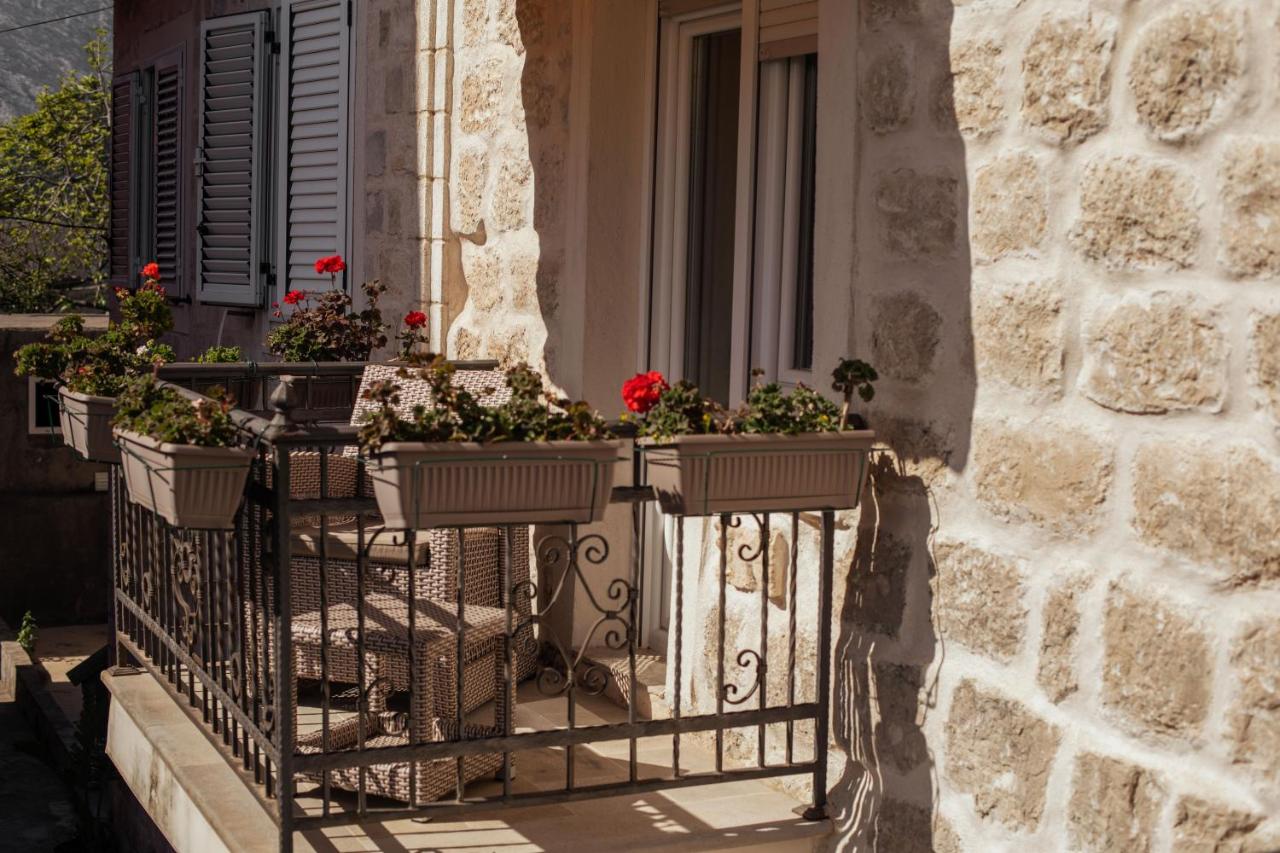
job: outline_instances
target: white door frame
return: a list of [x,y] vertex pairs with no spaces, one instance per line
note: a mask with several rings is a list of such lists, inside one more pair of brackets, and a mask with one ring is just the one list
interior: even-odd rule
[[[735,216],[730,392],[731,398],[745,393],[749,376],[752,262],[750,249],[754,219],[755,113],[756,66],[758,50],[758,0],[744,0],[660,20],[654,163],[653,223],[649,303],[642,316],[649,357],[640,367],[659,370],[672,380],[683,379],[688,219],[689,146],[694,39],[704,35],[737,30],[742,32]],[[646,641],[654,650],[665,651],[668,646],[667,618],[672,594],[669,556],[674,546],[674,524],[653,509],[647,514],[644,528],[645,612],[653,615],[644,628]]]

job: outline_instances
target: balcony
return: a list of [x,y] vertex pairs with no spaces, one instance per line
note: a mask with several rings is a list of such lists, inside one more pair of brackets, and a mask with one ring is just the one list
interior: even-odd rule
[[[189,389],[227,383],[248,406],[234,414],[255,457],[232,531],[178,528],[128,499],[119,467],[111,470],[114,668],[103,677],[113,696],[108,752],[132,790],[175,846],[206,849],[355,850],[377,849],[730,849],[812,849],[831,829],[825,810],[834,521],[832,511],[680,517],[668,526],[670,648],[655,654],[644,648],[646,535],[656,519],[642,453],[626,448],[607,524],[505,524],[398,531],[384,528],[348,420],[361,365],[323,366],[301,377],[301,366],[182,365],[165,368],[163,377]],[[725,624],[730,560],[756,562],[770,579],[771,529],[793,533],[779,600],[773,583],[760,584],[758,619],[745,646]],[[712,680],[699,678],[683,645],[691,631],[703,632],[718,655]],[[708,561],[699,544],[718,535],[720,544]],[[817,627],[816,642],[799,642],[799,626]]]

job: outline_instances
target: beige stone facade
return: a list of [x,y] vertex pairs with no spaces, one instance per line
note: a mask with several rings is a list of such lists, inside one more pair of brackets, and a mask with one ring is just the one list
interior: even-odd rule
[[[883,377],[868,416],[886,444],[861,510],[841,519],[837,550],[832,797],[840,850],[1280,850],[1280,246],[1280,0],[821,0],[816,365],[845,353],[873,360]],[[384,127],[369,122],[365,203],[372,255],[388,271],[411,265],[417,304],[438,304],[451,355],[527,359],[613,415],[618,384],[643,363],[648,174],[656,3],[643,0],[418,0],[417,95],[399,93],[395,69],[381,70]],[[754,644],[760,587],[768,584],[772,620],[786,611],[779,578],[734,562],[728,598],[730,649]],[[710,709],[714,607],[692,605],[685,672],[689,708]],[[712,601],[718,530],[690,524],[689,601]],[[399,134],[429,132],[433,156],[404,163]],[[816,559],[813,528],[802,524],[798,559]],[[388,49],[408,38],[395,17],[384,33]],[[797,591],[803,608],[817,595],[811,583]],[[770,548],[786,555],[789,529]]]

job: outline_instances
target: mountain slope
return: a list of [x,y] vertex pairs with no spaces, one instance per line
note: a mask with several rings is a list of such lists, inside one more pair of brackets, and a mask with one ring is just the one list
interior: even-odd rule
[[[110,9],[93,14],[0,34],[0,121],[6,121],[16,115],[29,112],[34,108],[36,94],[42,86],[53,87],[68,69],[87,69],[83,48],[99,27],[110,31],[111,14]],[[0,30],[112,5],[110,0],[0,0]]]

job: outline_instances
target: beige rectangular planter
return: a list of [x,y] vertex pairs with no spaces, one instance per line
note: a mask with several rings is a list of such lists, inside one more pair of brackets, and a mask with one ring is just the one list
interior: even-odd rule
[[119,463],[121,456],[112,436],[112,422],[115,412],[115,398],[89,395],[71,391],[64,387],[59,389],[59,401],[60,423],[64,442],[89,461],[109,463]]
[[639,443],[645,456],[646,483],[654,487],[664,513],[678,515],[703,515],[728,512],[846,509],[857,505],[868,467],[867,455],[875,436],[870,430],[793,435],[683,435],[659,444],[643,438]]
[[248,448],[204,447],[159,442],[152,438],[135,433],[117,430],[122,452],[122,465],[128,496],[131,501],[151,510],[174,526],[201,529],[231,529],[242,497],[250,466],[257,451]]
[[621,442],[609,440],[493,443],[448,443],[394,442],[385,444],[369,461],[369,471],[378,505],[387,528],[400,529],[451,526],[568,522],[587,523],[600,519],[609,500]]

